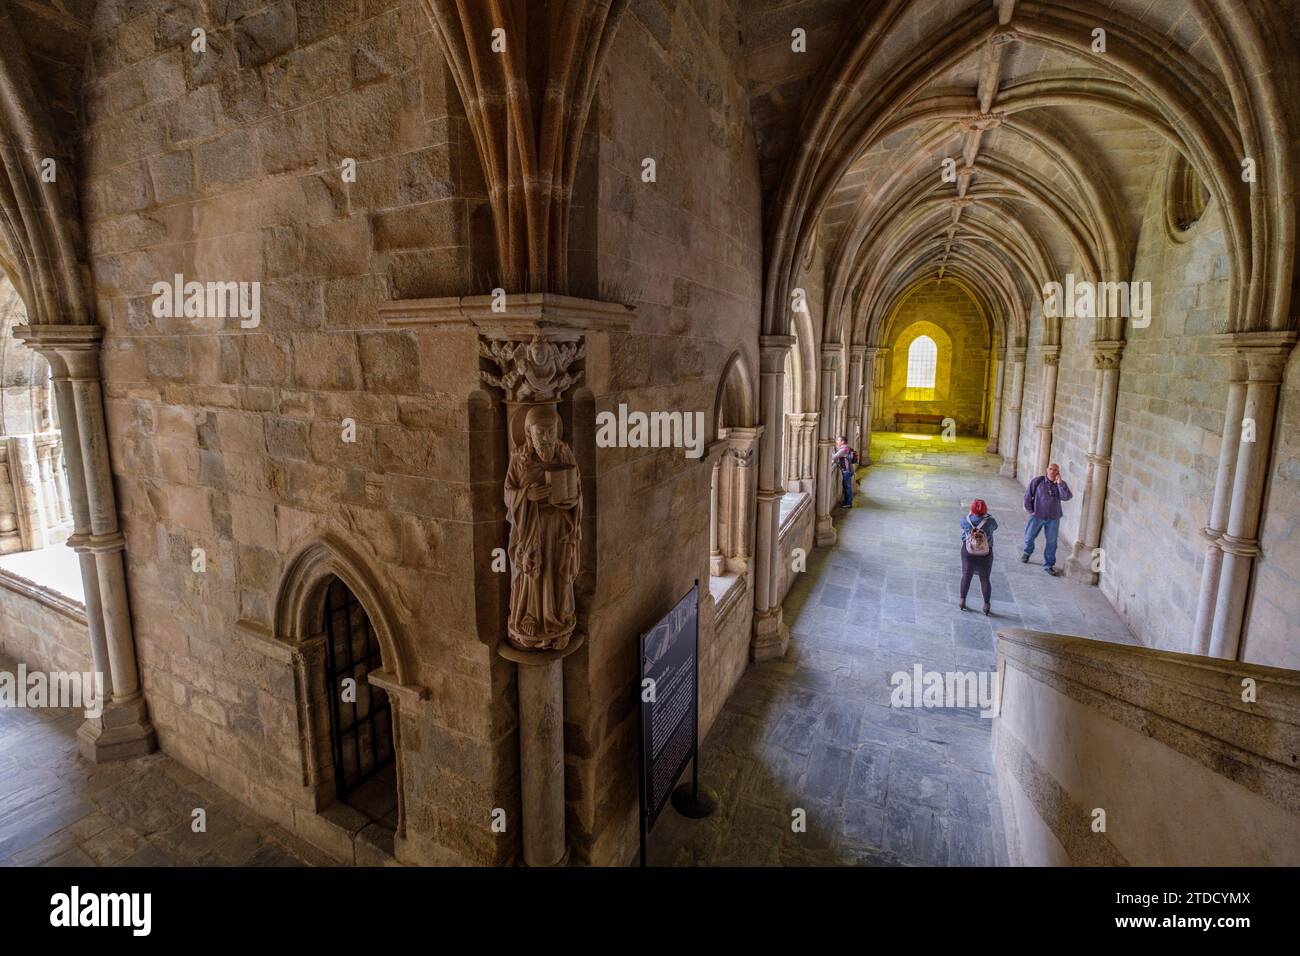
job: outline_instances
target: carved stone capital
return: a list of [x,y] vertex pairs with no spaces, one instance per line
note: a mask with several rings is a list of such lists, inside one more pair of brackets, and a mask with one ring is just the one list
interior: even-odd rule
[[785,335],[781,336],[760,336],[759,342],[760,364],[760,374],[782,374],[784,370],[784,363],[790,348],[794,345],[796,340],[794,336]]
[[1099,369],[1114,369],[1120,367],[1123,349],[1126,343],[1121,340],[1101,340],[1092,343],[1092,357],[1094,368]]
[[558,401],[566,390],[582,381],[582,370],[571,370],[573,364],[585,357],[585,342],[548,341],[540,333],[527,342],[486,339],[479,340],[480,355],[497,366],[498,372],[480,371],[484,383],[502,390],[507,401],[521,403],[542,403]]
[[96,381],[100,378],[99,355],[104,330],[98,325],[38,325],[17,325],[13,331],[13,336],[40,353],[49,361],[53,377],[60,380],[85,381]]
[[1060,351],[1059,347],[1051,347],[1043,350],[1042,355],[1043,362],[1045,366],[1054,367],[1058,366],[1060,357]]
[[1274,384],[1282,381],[1286,365],[1300,335],[1295,331],[1230,332],[1221,338],[1220,350],[1228,354],[1235,364],[1233,380],[1255,383]]

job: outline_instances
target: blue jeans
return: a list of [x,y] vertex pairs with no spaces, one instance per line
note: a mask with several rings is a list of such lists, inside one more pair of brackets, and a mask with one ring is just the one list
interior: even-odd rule
[[1031,514],[1025,530],[1024,547],[1024,555],[1033,555],[1036,537],[1041,529],[1045,535],[1044,565],[1048,568],[1054,567],[1055,563],[1060,518],[1043,519]]
[[849,471],[847,472],[842,472],[844,503],[846,507],[851,507],[854,493],[854,472]]

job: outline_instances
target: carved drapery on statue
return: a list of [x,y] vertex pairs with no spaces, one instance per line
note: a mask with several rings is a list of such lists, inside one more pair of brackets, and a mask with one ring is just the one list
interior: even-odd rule
[[510,528],[508,554],[511,578],[508,636],[510,643],[524,650],[561,650],[567,646],[576,626],[574,586],[581,560],[582,503],[580,473],[571,448],[565,441],[557,403],[563,392],[580,381],[582,373],[569,368],[585,354],[582,341],[571,337],[555,341],[537,334],[529,341],[490,339],[480,342],[481,355],[497,366],[498,372],[482,371],[483,381],[505,392],[512,448],[503,491]]
[[579,571],[581,535],[582,505],[578,468],[570,447],[561,440],[561,421],[553,403],[536,404],[526,412],[525,441],[511,454],[504,491],[510,525],[509,558],[511,574],[511,594],[508,630],[511,642],[522,649],[563,650],[576,627],[573,583]]

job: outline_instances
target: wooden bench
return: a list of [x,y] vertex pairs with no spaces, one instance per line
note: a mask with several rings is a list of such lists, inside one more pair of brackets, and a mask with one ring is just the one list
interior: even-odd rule
[[909,412],[896,412],[894,417],[895,431],[904,431],[919,432],[925,434],[932,433],[939,434],[946,416],[938,414],[929,414]]

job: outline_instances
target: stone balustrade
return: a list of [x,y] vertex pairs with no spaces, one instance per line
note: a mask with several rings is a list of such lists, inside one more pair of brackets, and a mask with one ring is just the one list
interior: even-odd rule
[[1251,866],[1300,865],[1300,672],[1220,659],[1019,629],[999,631],[1000,712],[994,724],[994,758],[1010,860],[1021,865]]

